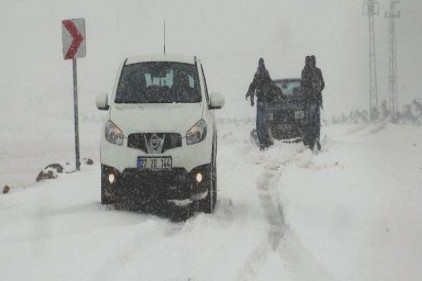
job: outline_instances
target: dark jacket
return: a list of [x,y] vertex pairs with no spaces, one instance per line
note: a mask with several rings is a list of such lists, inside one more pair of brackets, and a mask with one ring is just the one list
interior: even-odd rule
[[270,94],[272,87],[272,83],[273,83],[268,71],[265,67],[264,65],[260,65],[257,70],[254,76],[254,78],[250,85],[248,89],[248,96],[251,96],[251,99],[253,99],[255,93],[257,97],[257,101],[260,102],[268,102],[269,98],[270,98]]
[[302,77],[301,75],[302,83],[302,89],[304,93],[305,98],[309,101],[315,101],[322,104],[322,91],[325,87],[325,83],[322,74],[321,70],[317,67],[312,67],[309,61],[309,64],[307,63],[302,71]]

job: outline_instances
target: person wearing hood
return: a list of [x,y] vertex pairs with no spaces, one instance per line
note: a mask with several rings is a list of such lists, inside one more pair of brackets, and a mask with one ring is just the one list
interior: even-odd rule
[[302,81],[302,88],[306,101],[306,110],[308,125],[305,130],[304,139],[304,144],[309,146],[312,151],[316,143],[318,151],[321,149],[320,138],[320,108],[322,108],[322,90],[324,89],[325,85],[321,70],[316,66],[316,59],[313,55],[311,56],[306,56],[304,70],[303,68],[301,77]]
[[270,97],[272,85],[272,80],[268,71],[265,66],[264,58],[260,58],[258,63],[258,67],[253,79],[253,80],[250,84],[246,95],[246,99],[250,98],[251,106],[254,106],[254,97],[256,96],[257,107],[256,128],[258,138],[260,145],[260,149],[263,150],[271,145],[271,141],[269,138],[267,120],[267,114],[268,102]]

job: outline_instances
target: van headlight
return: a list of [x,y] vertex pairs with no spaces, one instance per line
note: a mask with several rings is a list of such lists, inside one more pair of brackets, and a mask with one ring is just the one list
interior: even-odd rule
[[203,120],[198,121],[193,127],[188,130],[186,134],[186,139],[187,145],[192,145],[198,143],[202,141],[206,138],[207,132],[207,125],[205,121]]
[[123,143],[124,136],[122,130],[116,126],[113,122],[109,121],[108,120],[105,126],[105,139],[110,143],[121,146]]

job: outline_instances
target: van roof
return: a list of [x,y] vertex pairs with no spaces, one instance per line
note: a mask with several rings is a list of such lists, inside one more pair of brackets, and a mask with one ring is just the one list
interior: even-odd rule
[[180,55],[169,54],[171,55],[156,54],[158,55],[145,55],[131,56],[127,58],[126,63],[127,64],[132,64],[144,62],[154,62],[159,61],[188,63],[189,64],[195,64],[196,57],[194,56]]

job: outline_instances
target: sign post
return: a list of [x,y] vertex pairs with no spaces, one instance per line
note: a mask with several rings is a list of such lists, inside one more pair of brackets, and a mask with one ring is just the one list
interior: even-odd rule
[[80,19],[62,20],[62,30],[63,52],[64,59],[72,59],[73,63],[73,81],[74,103],[74,114],[75,136],[75,144],[76,166],[76,170],[80,172],[80,161],[79,138],[78,108],[77,76],[77,66],[76,59],[82,57],[86,56],[85,24],[85,18],[78,18]]

